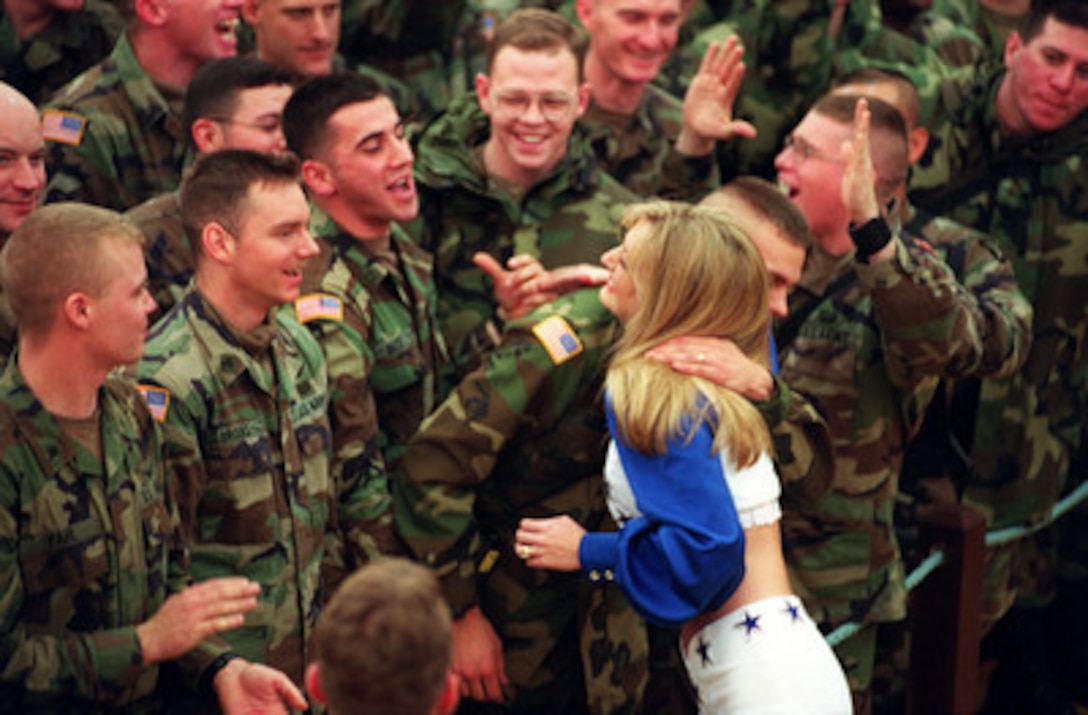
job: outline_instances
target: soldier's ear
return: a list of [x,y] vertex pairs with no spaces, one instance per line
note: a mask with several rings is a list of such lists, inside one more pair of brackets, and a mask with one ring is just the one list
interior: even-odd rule
[[304,675],[304,685],[309,694],[317,701],[323,705],[327,706],[328,704],[325,694],[321,685],[319,665],[315,662],[308,665]]
[[1023,41],[1018,31],[1014,30],[1008,36],[1006,42],[1003,60],[1006,68],[1010,70],[1015,63],[1016,58],[1023,46]]
[[490,114],[491,108],[489,103],[490,91],[490,81],[488,76],[483,73],[478,73],[474,79],[474,85],[479,105],[486,113]]
[[241,17],[246,23],[252,26],[257,24],[260,5],[260,0],[244,0],[241,10]]
[[434,715],[452,715],[457,708],[460,698],[460,681],[458,676],[451,672],[449,672],[438,701],[433,710]]
[[219,123],[204,117],[194,120],[191,130],[192,139],[199,152],[206,154],[223,147],[223,131]]
[[134,0],[133,4],[134,10],[136,15],[142,23],[152,26],[159,27],[163,26],[169,19],[168,3],[163,0]]
[[306,186],[313,193],[319,196],[327,197],[336,193],[337,188],[335,180],[329,167],[323,162],[313,159],[307,159],[302,162],[301,169],[301,175]]
[[216,221],[211,221],[205,225],[201,235],[203,254],[221,264],[228,265],[232,263],[235,252],[235,238],[226,228]]
[[577,111],[576,115],[579,119],[583,116],[588,107],[592,94],[591,86],[587,83],[582,83],[579,87],[577,94]]
[[578,19],[584,27],[588,27],[588,21],[592,14],[592,6],[595,0],[576,0],[575,7],[575,12]]
[[927,129],[922,126],[918,126],[909,131],[908,140],[909,163],[913,165],[917,163],[925,152],[929,142],[929,135]]
[[67,296],[62,305],[62,309],[65,320],[71,325],[80,329],[84,329],[89,326],[91,318],[89,309],[90,305],[90,299],[85,293],[76,291]]

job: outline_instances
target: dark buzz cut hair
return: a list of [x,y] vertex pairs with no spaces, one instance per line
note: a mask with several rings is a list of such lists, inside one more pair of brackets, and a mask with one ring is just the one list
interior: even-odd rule
[[588,35],[580,28],[558,13],[538,8],[524,8],[514,12],[498,27],[487,51],[487,68],[490,73],[497,53],[507,45],[526,52],[568,49],[573,53],[577,63],[579,82],[583,77],[583,65],[589,42]]
[[1076,27],[1083,30],[1088,30],[1088,3],[1083,0],[1034,0],[1030,9],[1021,21],[1018,32],[1025,45],[1040,34],[1047,18],[1052,18],[1064,24]]
[[754,176],[742,176],[731,181],[709,196],[719,194],[724,198],[740,201],[762,219],[768,222],[788,237],[791,242],[806,249],[810,248],[814,241],[810,226],[803,212],[776,185],[765,179]]
[[313,78],[297,88],[285,106],[283,120],[284,132],[289,149],[303,160],[313,158],[327,133],[327,124],[330,117],[343,107],[353,104],[371,101],[380,96],[388,96],[388,91],[384,85],[372,77],[353,73],[342,72]]
[[[908,129],[902,116],[896,109],[885,102],[876,98],[866,97],[871,115],[870,125],[871,129],[889,132],[903,137],[905,143],[907,139]],[[858,97],[826,94],[817,100],[812,107],[813,112],[826,116],[838,122],[853,125]]]
[[202,251],[201,236],[205,226],[212,222],[218,223],[233,234],[237,234],[241,227],[247,195],[251,186],[258,184],[299,184],[300,165],[296,156],[286,153],[267,153],[237,149],[227,149],[198,157],[190,171],[182,181],[180,192],[181,216],[183,226],[197,254]]
[[291,75],[284,70],[252,57],[226,57],[206,63],[196,72],[187,88],[182,118],[186,134],[191,140],[192,126],[198,119],[205,118],[222,121],[229,118],[237,109],[239,93],[243,90],[278,85],[291,85]]
[[198,119],[205,118],[220,120],[227,119],[237,110],[239,92],[243,90],[275,85],[291,85],[291,75],[284,70],[252,57],[226,57],[206,63],[195,73],[187,88],[182,119],[186,134],[191,140],[192,126]]

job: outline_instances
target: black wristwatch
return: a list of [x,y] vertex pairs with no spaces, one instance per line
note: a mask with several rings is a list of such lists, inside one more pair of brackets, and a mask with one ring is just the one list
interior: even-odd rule
[[214,680],[218,673],[228,665],[232,661],[242,657],[235,652],[226,652],[217,656],[205,670],[201,674],[199,684],[199,689],[201,693],[214,696]]
[[890,242],[892,235],[890,228],[883,217],[878,216],[859,226],[851,222],[849,228],[849,234],[856,248],[857,259],[866,261],[873,255],[881,250]]

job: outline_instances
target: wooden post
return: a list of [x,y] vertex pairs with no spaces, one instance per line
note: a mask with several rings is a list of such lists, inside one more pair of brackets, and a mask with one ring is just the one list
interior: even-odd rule
[[978,705],[980,620],[985,546],[985,519],[975,511],[958,505],[947,505],[920,519],[919,526],[923,549],[932,546],[945,549],[945,561],[912,592],[910,617],[912,633],[907,711],[912,715],[973,715]]

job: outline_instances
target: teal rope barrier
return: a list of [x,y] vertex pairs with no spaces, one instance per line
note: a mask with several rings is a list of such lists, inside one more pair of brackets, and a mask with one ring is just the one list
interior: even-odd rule
[[1046,519],[1038,523],[1027,526],[1016,526],[995,530],[986,534],[985,542],[987,547],[1005,544],[1035,533],[1047,527],[1066,513],[1077,506],[1088,496],[1088,482],[1085,482],[1054,506]]
[[[1049,526],[1088,498],[1088,482],[1085,482],[1055,505],[1045,519],[1029,526],[1009,527],[988,532],[985,537],[985,543],[987,547],[1005,544],[1035,533]],[[908,592],[914,589],[944,562],[945,554],[943,550],[937,550],[921,562],[905,579]],[[867,624],[848,621],[827,635],[826,640],[830,646],[835,647],[862,630]]]

